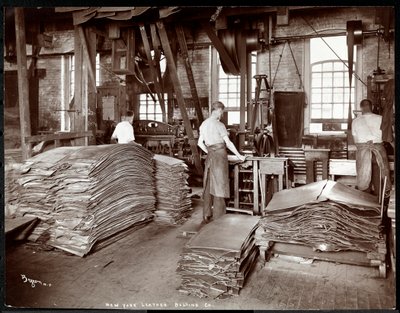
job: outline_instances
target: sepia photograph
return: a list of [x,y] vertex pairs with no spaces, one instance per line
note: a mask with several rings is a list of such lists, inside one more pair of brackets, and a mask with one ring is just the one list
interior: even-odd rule
[[64,6],[3,6],[3,99],[4,201],[3,310],[28,309],[211,310],[396,310],[395,70],[396,6],[144,6],[126,7],[109,5],[104,7]]

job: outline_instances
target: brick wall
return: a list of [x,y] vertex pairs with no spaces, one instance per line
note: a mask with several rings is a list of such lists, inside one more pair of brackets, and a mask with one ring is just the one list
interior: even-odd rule
[[[209,95],[210,64],[209,57],[209,48],[202,48],[189,51],[189,60],[191,64],[194,78],[197,90],[199,97],[208,97]],[[182,86],[182,90],[185,98],[191,98],[191,93],[186,71],[182,58],[179,55],[177,64],[178,76]]]
[[60,130],[60,113],[61,105],[62,84],[61,79],[61,56],[58,57],[40,58],[37,64],[38,68],[46,68],[46,76],[39,81],[39,129],[41,129],[56,131]]

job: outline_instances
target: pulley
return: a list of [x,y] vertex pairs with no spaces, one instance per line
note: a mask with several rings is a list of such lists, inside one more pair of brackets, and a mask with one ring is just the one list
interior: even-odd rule
[[239,49],[239,43],[241,38],[245,38],[246,42],[246,52],[249,53],[252,51],[259,49],[260,45],[259,34],[259,30],[245,30],[237,27],[233,29],[222,29],[218,31],[218,36],[225,48],[235,67],[235,71],[230,71],[227,66],[224,62],[220,56],[220,61],[223,69],[226,74],[236,75],[240,75]]

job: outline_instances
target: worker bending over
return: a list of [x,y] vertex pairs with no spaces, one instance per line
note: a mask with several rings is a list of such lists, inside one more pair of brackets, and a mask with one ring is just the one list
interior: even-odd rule
[[369,192],[377,195],[379,194],[380,178],[384,179],[385,175],[387,178],[386,188],[384,198],[389,197],[391,188],[390,171],[386,151],[383,144],[382,137],[381,122],[382,124],[382,116],[372,113],[372,101],[365,99],[360,102],[362,114],[352,122],[352,133],[357,149],[356,157],[357,179],[357,186],[359,190]]
[[117,139],[118,143],[120,144],[124,144],[132,142],[135,140],[134,134],[134,130],[132,124],[134,115],[132,111],[127,111],[127,113],[124,119],[124,120],[117,124],[117,125],[111,137],[111,139]]
[[243,163],[245,156],[241,155],[229,138],[227,130],[224,124],[220,120],[225,108],[223,102],[217,101],[212,104],[212,109],[211,116],[204,121],[200,127],[200,134],[198,142],[198,146],[207,154],[203,182],[204,191],[203,192],[204,205],[203,210],[203,223],[209,223],[212,217],[217,219],[226,213],[225,198],[229,198],[230,189],[229,186],[229,178],[227,148],[235,154]]

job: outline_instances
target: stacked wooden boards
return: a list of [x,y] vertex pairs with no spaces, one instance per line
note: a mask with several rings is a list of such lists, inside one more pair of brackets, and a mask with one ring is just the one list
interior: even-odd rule
[[385,241],[380,229],[381,217],[379,204],[373,196],[351,188],[339,183],[327,180],[310,184],[305,186],[275,193],[271,201],[268,205],[259,223],[259,227],[256,232],[257,245],[265,249],[273,242],[304,245],[322,252],[355,251],[366,253],[367,257],[371,255],[371,260],[380,259],[379,253],[386,254]]
[[235,214],[226,214],[220,218],[206,225],[193,237],[189,241],[185,247],[178,263],[177,271],[182,277],[182,282],[179,291],[185,294],[190,294],[200,297],[223,298],[233,295],[238,295],[240,290],[243,286],[246,278],[249,273],[256,258],[258,251],[255,245],[254,234],[259,218],[259,217]]
[[110,145],[79,147],[63,147],[47,151],[28,160],[24,164],[19,182],[21,186],[20,202],[18,212],[21,215],[38,217],[42,222],[35,230],[31,239],[35,240],[46,231],[49,236],[48,244],[80,256],[86,255],[96,245],[104,245],[115,240],[152,219],[155,206],[154,170],[151,152],[137,144]]
[[162,224],[175,225],[183,223],[190,215],[192,211],[191,202],[191,198],[189,197],[188,176],[188,168],[184,161],[164,155],[160,155],[156,154],[154,157],[155,163],[156,208],[155,215],[155,221]]

